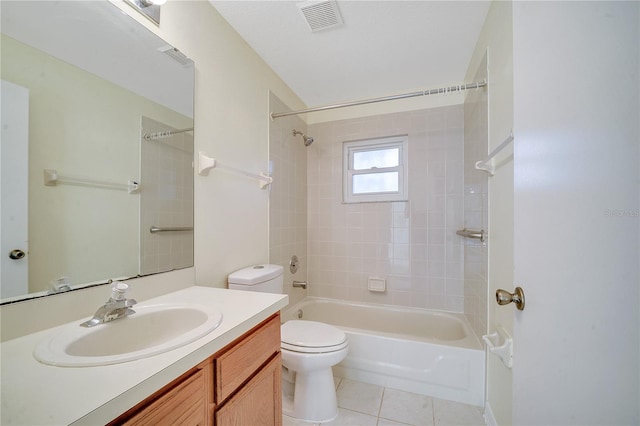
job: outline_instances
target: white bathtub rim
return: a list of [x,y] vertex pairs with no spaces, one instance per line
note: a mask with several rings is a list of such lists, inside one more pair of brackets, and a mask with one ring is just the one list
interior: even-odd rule
[[452,318],[461,323],[465,331],[466,338],[458,340],[443,340],[431,337],[429,338],[408,334],[383,332],[382,331],[356,328],[344,326],[338,326],[344,330],[356,334],[373,334],[396,340],[414,340],[444,346],[452,346],[472,350],[484,350],[483,346],[464,314],[457,312],[453,312],[402,306],[370,303],[356,302],[347,300],[326,298],[312,296],[308,296],[293,305],[288,306],[282,310],[281,318],[284,323],[292,317],[298,309],[303,309],[306,304],[317,302],[322,303],[336,303],[345,305],[369,308],[379,308],[398,312],[425,313],[436,316]]
[[475,335],[468,335],[468,338],[457,340],[440,340],[433,338],[422,338],[417,336],[398,333],[389,333],[377,331],[363,330],[363,329],[340,326],[338,327],[346,332],[357,335],[374,335],[399,342],[408,340],[431,344],[437,347],[455,347],[464,350],[470,350],[474,351],[483,349]]
[[463,313],[453,311],[439,310],[406,306],[383,304],[371,302],[360,302],[343,299],[338,299],[314,296],[307,296],[293,305],[289,305],[282,311],[290,312],[294,307],[298,308],[304,304],[315,301],[322,303],[337,303],[362,307],[375,307],[398,311],[421,312],[426,312],[438,316],[452,316],[468,324],[467,320]]

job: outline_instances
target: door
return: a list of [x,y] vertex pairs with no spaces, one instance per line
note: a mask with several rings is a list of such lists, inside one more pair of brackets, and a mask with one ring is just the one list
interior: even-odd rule
[[29,93],[28,89],[2,80],[1,85],[1,136],[0,165],[1,216],[0,283],[0,298],[5,298],[28,294],[28,138]]
[[278,426],[282,425],[281,392],[282,371],[281,366],[281,356],[279,353],[260,370],[253,378],[215,412],[215,425],[229,425]]
[[514,246],[515,284],[525,290],[526,304],[524,311],[514,311],[513,419],[515,424],[616,425],[639,423],[639,263],[640,110],[639,105],[639,2],[513,2],[515,176],[514,181]]

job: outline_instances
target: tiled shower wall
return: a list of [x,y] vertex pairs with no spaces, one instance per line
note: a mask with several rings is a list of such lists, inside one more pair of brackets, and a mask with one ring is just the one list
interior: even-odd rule
[[[306,296],[307,290],[292,287],[293,280],[307,280],[307,150],[300,136],[292,136],[293,129],[306,133],[307,126],[298,116],[290,116],[271,121],[269,129],[269,153],[273,182],[270,189],[269,210],[269,235],[270,263],[282,265],[285,269],[284,280],[284,290],[289,296],[289,301],[292,305]],[[288,107],[274,95],[270,93],[269,104],[269,111],[288,111]],[[294,254],[298,257],[300,264],[298,271],[293,275],[289,269],[289,261]]]
[[[475,162],[486,158],[488,146],[488,109],[487,94],[486,90],[471,91],[467,94],[464,105],[464,128],[465,134],[464,159],[464,186],[465,228],[470,229],[477,229],[488,230],[488,173],[475,169]],[[488,263],[488,248],[487,243],[476,239],[467,239],[465,243],[464,260],[464,313],[478,336],[486,335],[487,329],[488,275],[487,267]],[[480,65],[474,81],[480,81],[487,78],[486,57]]]
[[[140,274],[145,275],[193,266],[194,253],[193,248],[194,231],[175,231],[155,233],[149,233],[150,226],[165,227],[193,227],[193,133],[185,132],[161,139],[148,141],[141,137],[141,169],[140,214]],[[173,130],[174,128],[143,116],[141,134]]]
[[[463,226],[463,166],[464,111],[462,105],[452,106],[309,125],[308,133],[316,140],[307,150],[309,277],[309,295],[323,297],[461,312],[464,308],[464,241],[454,232]],[[409,137],[409,202],[342,204],[342,146],[344,141],[383,137],[405,134]],[[372,292],[367,289],[368,277],[385,278],[387,287],[385,292]]]

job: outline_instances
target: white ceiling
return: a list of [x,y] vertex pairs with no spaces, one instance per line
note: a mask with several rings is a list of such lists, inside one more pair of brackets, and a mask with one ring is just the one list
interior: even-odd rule
[[473,51],[490,5],[490,1],[392,1],[338,0],[338,7],[344,22],[343,26],[312,33],[297,5],[300,1],[230,1],[210,0],[213,5],[263,59],[309,107],[377,97],[462,83]]

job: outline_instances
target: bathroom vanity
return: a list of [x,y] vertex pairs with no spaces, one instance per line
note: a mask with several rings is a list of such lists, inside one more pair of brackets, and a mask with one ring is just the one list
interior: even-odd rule
[[165,387],[116,419],[109,425],[121,425],[194,424],[205,425],[209,424],[224,425],[234,424],[249,425],[280,425],[282,420],[281,407],[281,389],[280,316],[277,313]]
[[67,325],[56,327],[2,343],[2,424],[169,424],[184,422],[191,424],[281,424],[280,318],[279,310],[287,305],[287,295],[252,293],[194,286],[140,303],[196,303],[214,306],[222,312],[223,319],[219,327],[200,339],[173,350],[138,360],[109,365],[88,367],[60,367],[42,364],[32,357],[33,349],[39,342]]

